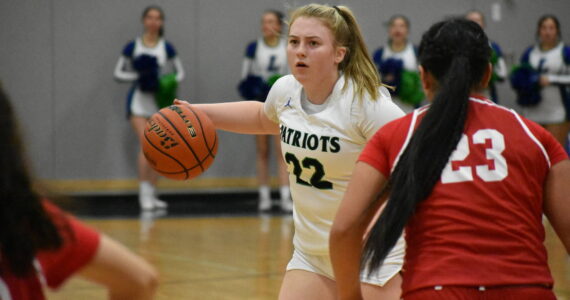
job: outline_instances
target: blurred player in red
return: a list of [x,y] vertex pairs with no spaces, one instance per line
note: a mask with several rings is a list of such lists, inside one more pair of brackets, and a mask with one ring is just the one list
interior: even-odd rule
[[58,288],[71,276],[77,275],[106,287],[109,292],[109,299],[152,299],[157,285],[157,275],[153,267],[121,245],[80,222],[71,216],[63,212],[33,189],[33,183],[28,172],[14,114],[8,99],[0,86],[0,136],[2,143],[0,150],[0,214],[0,291],[0,300],[38,300],[45,299],[43,287]]

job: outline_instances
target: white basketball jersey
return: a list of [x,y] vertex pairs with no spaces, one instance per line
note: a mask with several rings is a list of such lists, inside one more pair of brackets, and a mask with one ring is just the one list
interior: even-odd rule
[[326,108],[314,114],[307,114],[300,104],[303,91],[302,85],[290,74],[278,80],[272,88],[264,105],[266,115],[280,125],[282,153],[288,167],[291,192],[294,204],[293,216],[295,225],[294,246],[305,253],[317,255],[329,255],[328,244],[329,233],[339,204],[345,192],[358,156],[366,143],[378,129],[388,122],[403,116],[403,112],[391,101],[389,93],[385,88],[380,88],[380,98],[374,101],[367,95],[361,99],[355,96],[352,80],[347,82],[347,88],[343,90],[345,83],[344,75],[340,77],[325,104]]

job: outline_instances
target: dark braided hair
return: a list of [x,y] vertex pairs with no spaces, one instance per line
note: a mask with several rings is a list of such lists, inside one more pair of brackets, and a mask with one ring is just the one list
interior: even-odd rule
[[380,196],[390,194],[388,202],[380,217],[373,227],[363,249],[362,268],[369,262],[371,273],[378,269],[401,235],[405,226],[414,213],[416,206],[430,195],[434,186],[439,180],[443,169],[461,137],[468,112],[468,101],[471,90],[479,86],[489,62],[491,51],[487,37],[479,25],[471,21],[460,19],[451,19],[434,24],[423,36],[419,49],[419,62],[426,72],[432,74],[439,84],[431,105],[403,153],[385,188]]
[[32,187],[32,182],[23,153],[23,147],[18,132],[15,116],[8,98],[0,85],[0,139],[2,143],[0,151],[0,259],[7,261],[10,271],[17,276],[24,277],[33,271],[33,260],[37,251],[41,249],[49,249],[53,250],[61,247],[63,241],[56,227],[44,209],[39,196]]

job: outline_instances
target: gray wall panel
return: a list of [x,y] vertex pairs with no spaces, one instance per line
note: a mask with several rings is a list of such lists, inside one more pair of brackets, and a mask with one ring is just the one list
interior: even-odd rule
[[55,142],[53,134],[53,113],[54,109],[53,92],[53,57],[52,6],[50,1],[16,0],[2,0],[0,4],[0,66],[0,80],[11,99],[21,126],[21,131],[24,135],[24,143],[31,161],[31,166],[36,175],[46,178],[56,178],[54,163],[55,151]]
[[[33,166],[38,176],[48,179],[93,179],[136,178],[136,157],[137,141],[125,117],[125,98],[129,85],[115,82],[112,76],[114,66],[125,43],[142,32],[141,13],[147,2],[135,0],[117,1],[27,0],[23,1],[5,0],[0,2],[0,39],[7,42],[0,46],[0,79],[14,100],[22,125]],[[310,2],[293,0],[281,1],[252,0],[242,1],[220,0],[164,0],[155,2],[164,8],[166,16],[166,38],[174,44],[184,65],[187,75],[179,90],[179,97],[198,103],[239,100],[236,88],[240,76],[242,56],[247,43],[259,35],[260,14],[266,9],[273,8],[283,10]],[[486,13],[488,35],[502,46],[510,67],[526,46],[533,43],[537,18],[544,13],[558,13],[561,20],[564,40],[570,41],[570,21],[560,13],[570,11],[570,0],[499,0],[493,1],[453,0],[416,1],[412,0],[353,0],[349,1],[326,1],[331,4],[345,4],[354,9],[371,52],[387,40],[385,21],[394,13],[406,14],[412,21],[411,38],[417,45],[423,31],[435,21],[476,8]],[[254,176],[255,145],[253,137],[220,132],[219,157],[206,177]],[[516,107],[513,102],[514,95],[507,84],[501,84],[500,95],[504,104]],[[498,22],[491,20],[491,6],[494,2],[500,4],[502,19]]]
[[[121,169],[115,168],[134,164],[134,155],[121,150],[128,148],[129,144],[134,143],[128,124],[124,119],[123,90],[126,86],[119,86],[113,81],[112,71],[120,50],[121,43],[125,43],[126,39],[115,42],[116,32],[122,30],[115,21],[121,18],[107,18],[113,1],[55,1],[55,16],[54,20],[55,40],[55,99],[56,173],[59,179],[79,179],[130,175]],[[113,10],[116,15],[128,17],[131,11],[127,7],[125,11]],[[137,24],[135,19],[130,23]]]

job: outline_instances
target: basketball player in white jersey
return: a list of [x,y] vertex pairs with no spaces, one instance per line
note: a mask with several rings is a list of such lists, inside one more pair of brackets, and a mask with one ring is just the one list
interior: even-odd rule
[[[392,101],[386,88],[380,87],[380,78],[366,48],[358,25],[352,12],[345,6],[334,7],[312,4],[297,9],[291,15],[287,50],[289,68],[293,74],[279,79],[273,86],[265,103],[253,101],[193,105],[208,114],[216,128],[234,132],[256,134],[280,134],[284,158],[289,166],[291,191],[294,205],[293,216],[295,226],[294,251],[282,284],[279,299],[337,299],[336,284],[330,260],[328,242],[330,229],[338,206],[346,189],[356,159],[366,143],[380,127],[404,114]],[[399,299],[401,278],[400,274],[405,247],[401,238],[381,268],[370,277],[362,276],[362,291],[367,299]],[[183,101],[175,101],[175,104],[189,104]]]

